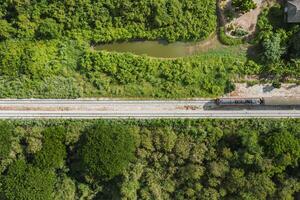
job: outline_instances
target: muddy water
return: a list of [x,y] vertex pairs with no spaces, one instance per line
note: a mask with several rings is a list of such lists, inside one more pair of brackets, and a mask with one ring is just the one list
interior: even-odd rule
[[98,45],[93,48],[96,50],[102,50],[118,52],[129,52],[138,55],[145,55],[153,57],[166,58],[171,58],[184,57],[196,54],[215,47],[216,39],[217,38],[213,37],[205,41],[196,43],[197,42],[182,42],[168,43],[164,41],[138,41],[126,42],[106,44]]

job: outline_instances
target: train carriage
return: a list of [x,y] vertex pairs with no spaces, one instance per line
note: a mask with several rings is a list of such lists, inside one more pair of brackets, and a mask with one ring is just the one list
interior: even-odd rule
[[275,96],[271,97],[266,97],[262,98],[263,102],[264,105],[269,106],[300,106],[300,96],[276,96],[278,97]]
[[216,104],[220,106],[257,106],[261,105],[270,106],[300,106],[300,96],[274,96],[272,97],[252,98],[222,98],[216,99]]
[[262,99],[260,98],[220,98],[216,100],[216,104],[220,106],[243,106],[250,105],[252,106],[257,105],[261,105],[262,103]]

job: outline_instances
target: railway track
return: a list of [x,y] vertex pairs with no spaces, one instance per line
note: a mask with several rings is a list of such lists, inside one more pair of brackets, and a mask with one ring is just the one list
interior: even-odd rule
[[270,107],[266,110],[264,106],[256,107],[251,107],[251,109],[247,109],[246,107],[236,107],[232,108],[228,107],[218,107],[214,100],[206,100],[168,101],[128,100],[96,100],[80,99],[76,100],[44,99],[2,99],[0,102],[0,119],[28,119],[51,118],[84,119],[109,118],[107,119],[122,118],[152,119],[155,118],[226,118],[230,119],[249,118],[300,118],[300,107],[287,109],[285,108],[278,109],[278,106]]

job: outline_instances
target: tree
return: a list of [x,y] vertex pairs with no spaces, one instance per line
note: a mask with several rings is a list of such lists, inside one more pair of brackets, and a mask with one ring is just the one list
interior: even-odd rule
[[26,163],[24,160],[18,160],[9,167],[6,175],[2,177],[1,184],[2,182],[2,192],[6,200],[29,200],[27,199],[36,200],[52,200],[52,193],[54,189],[55,179],[55,174],[52,172],[47,170],[43,170]]
[[64,166],[65,159],[67,155],[65,146],[63,143],[64,128],[62,127],[56,127],[52,128],[47,128],[43,131],[44,139],[42,149],[34,155],[34,164],[42,169],[61,168]]
[[121,174],[127,166],[134,158],[136,143],[135,136],[134,138],[133,133],[134,129],[124,125],[116,124],[108,124],[104,122],[100,121],[93,127],[86,132],[85,137],[82,143],[81,148],[79,151],[79,158],[81,159],[82,165],[84,172],[96,178],[99,178],[107,180],[111,179],[117,175]]
[[240,11],[243,12],[247,12],[251,10],[251,9],[255,9],[256,7],[256,3],[252,0],[232,0],[232,5]]

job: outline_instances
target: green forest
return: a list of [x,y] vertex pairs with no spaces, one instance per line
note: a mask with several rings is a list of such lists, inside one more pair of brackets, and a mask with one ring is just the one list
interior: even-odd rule
[[197,40],[205,38],[216,30],[217,17],[215,11],[215,0],[165,0],[167,1],[153,0],[148,1],[142,0],[99,0],[95,1],[89,0],[73,0],[61,1],[57,0],[49,1],[44,0],[38,1],[1,0],[0,5],[0,23],[1,27],[0,36],[0,40],[13,39],[29,39],[46,40],[67,37],[71,39],[78,39],[89,40],[95,42],[109,42],[118,40],[139,39],[165,39],[169,41],[184,40]]
[[278,199],[293,200],[300,191],[300,176],[299,172],[300,150],[300,120],[252,120],[152,120],[148,121],[120,120],[91,120],[83,121],[61,120],[7,121],[0,121],[0,198],[4,200],[51,199],[59,200],[92,199],[125,199],[132,200],[136,199],[147,200],[188,199],[213,200],[226,199],[265,200]]

